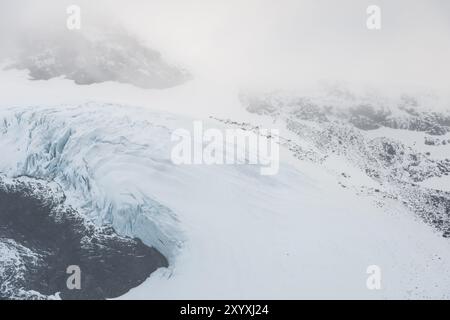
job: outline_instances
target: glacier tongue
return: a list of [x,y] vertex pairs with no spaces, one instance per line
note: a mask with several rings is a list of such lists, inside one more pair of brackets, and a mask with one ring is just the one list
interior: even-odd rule
[[157,118],[158,126],[147,120],[140,120],[137,112],[132,113],[133,108],[88,103],[80,106],[64,106],[52,108],[34,107],[2,109],[0,113],[0,148],[3,152],[0,162],[0,171],[11,177],[26,176],[38,179],[56,181],[63,189],[67,197],[67,204],[83,210],[96,224],[110,223],[120,235],[139,237],[145,243],[156,248],[170,260],[183,241],[178,225],[175,213],[152,197],[145,189],[145,181],[136,185],[135,180],[150,179],[162,170],[166,170],[171,165],[169,161],[170,131],[163,123],[170,124],[170,116],[150,114],[145,119]]

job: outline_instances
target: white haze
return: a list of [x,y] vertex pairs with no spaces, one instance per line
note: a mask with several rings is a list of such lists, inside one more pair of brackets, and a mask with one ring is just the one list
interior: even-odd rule
[[[83,29],[88,30],[91,25],[102,23],[107,31],[112,25],[121,24],[136,34],[151,47],[162,52],[165,56],[188,68],[196,77],[225,84],[291,89],[315,83],[319,80],[346,81],[353,83],[367,83],[392,89],[408,86],[416,86],[436,89],[448,93],[450,78],[450,2],[443,0],[405,0],[387,1],[345,0],[341,1],[325,0],[228,0],[101,0],[97,1],[57,0],[34,1],[26,0],[2,0],[0,13],[2,54],[6,55],[14,40],[25,35],[34,36],[60,27],[65,33],[66,6],[77,3],[82,9]],[[382,12],[382,31],[371,31],[366,28],[366,8],[372,4],[380,5]]]

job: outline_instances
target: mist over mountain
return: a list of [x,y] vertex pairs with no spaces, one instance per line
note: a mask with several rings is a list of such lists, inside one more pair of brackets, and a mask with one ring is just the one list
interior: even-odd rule
[[189,73],[183,69],[172,66],[165,62],[160,53],[146,47],[138,42],[133,36],[122,31],[115,31],[98,37],[91,37],[96,32],[91,32],[86,35],[79,33],[47,35],[41,38],[26,39],[16,59],[8,68],[25,69],[33,80],[46,80],[58,77],[62,77],[72,80],[77,84],[82,85],[112,81],[131,84],[145,89],[160,89],[172,87],[182,84],[190,79]]
[[[125,2],[118,0],[93,2],[82,0],[76,2],[47,0],[41,1],[20,0],[4,2],[0,20],[1,30],[2,53],[18,40],[40,38],[58,32],[58,40],[64,35],[69,39],[74,36],[66,27],[67,14],[66,10],[69,5],[78,4],[82,11],[82,30],[85,38],[90,32],[112,34],[123,28],[150,49],[161,53],[165,62],[175,62],[197,77],[230,85],[263,87],[266,91],[275,89],[299,89],[321,80],[344,81],[360,84],[365,83],[385,90],[400,87],[423,87],[447,92],[450,70],[447,61],[450,54],[449,4],[445,0],[419,1],[380,1],[382,20],[382,28],[378,31],[368,30],[366,26],[368,1],[347,0],[340,2],[304,0],[284,0],[282,5],[270,0],[223,1],[191,0],[148,1],[134,0]],[[65,45],[73,46],[68,39]]]
[[[32,15],[28,16],[30,8],[26,6],[22,13],[18,6],[13,6],[17,18],[21,17],[24,21],[24,25],[18,25],[16,32],[13,27],[19,23],[9,21],[8,30],[12,30],[12,34],[6,33],[3,39],[5,50],[4,57],[7,62],[6,68],[24,70],[28,72],[31,79],[36,80],[47,80],[60,77],[72,80],[77,84],[82,85],[112,81],[131,84],[146,89],[162,89],[177,86],[191,79],[189,72],[181,67],[167,62],[160,52],[148,47],[133,34],[122,27],[119,21],[103,13],[100,19],[89,18],[93,13],[83,15],[83,27],[79,30],[69,30],[66,25],[67,14],[63,3],[55,7],[61,9],[57,12],[53,6],[49,12],[43,11],[50,5],[43,3],[42,7],[36,4],[30,6],[38,10]],[[93,12],[99,12],[95,8],[89,5]],[[20,34],[13,35],[20,30]]]
[[[449,3],[445,1],[380,1],[383,27],[377,31],[366,29],[368,2],[352,0],[334,2],[330,0],[166,1],[50,1],[3,1],[0,7],[0,151],[0,298],[5,299],[352,299],[449,299],[450,280],[450,63]],[[194,123],[220,134],[232,129],[277,144],[278,173],[271,176],[260,175],[259,165],[246,161],[259,152],[250,147],[241,163],[177,164],[173,161],[174,133],[181,129],[191,137],[198,136]],[[74,292],[66,286],[67,267],[75,264],[83,270],[83,290]],[[383,287],[373,291],[366,284],[369,266],[379,266],[383,276]],[[67,29],[67,6],[75,4],[81,8],[81,29]],[[234,158],[239,141],[223,142],[216,151],[221,159]],[[203,140],[193,146],[207,149],[209,141]]]

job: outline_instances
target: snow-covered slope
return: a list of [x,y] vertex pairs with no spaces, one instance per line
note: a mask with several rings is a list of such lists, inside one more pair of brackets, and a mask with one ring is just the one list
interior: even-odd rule
[[[442,232],[445,237],[450,236],[450,194],[446,188],[439,187],[439,181],[445,181],[450,173],[450,150],[448,144],[450,128],[450,103],[435,96],[403,95],[396,99],[375,95],[357,95],[347,90],[345,95],[340,91],[326,91],[320,96],[293,96],[284,94],[274,94],[254,96],[242,95],[243,104],[250,112],[267,116],[284,128],[283,144],[299,159],[305,159],[318,163],[335,172],[340,185],[362,195],[376,195],[381,205],[388,198],[399,202]],[[435,183],[427,183],[431,178]],[[357,172],[350,175],[349,170]]]
[[[170,267],[153,273],[147,282],[128,293],[124,298],[421,298],[446,298],[450,285],[450,243],[395,199],[386,198],[384,207],[374,204],[382,198],[374,193],[360,196],[338,184],[335,172],[323,162],[300,159],[286,147],[282,152],[282,162],[279,174],[274,176],[261,176],[256,166],[175,166],[170,159],[170,133],[177,128],[192,128],[192,120],[136,107],[89,103],[78,106],[32,107],[5,108],[1,110],[0,145],[4,155],[0,162],[0,171],[10,177],[27,176],[56,182],[66,192],[67,203],[87,214],[96,224],[111,223],[120,234],[139,237],[148,245],[153,246],[169,257]],[[382,271],[382,290],[367,290],[368,265],[378,265]],[[360,174],[360,169],[351,162],[341,159],[342,168],[351,178],[377,185],[376,181]],[[235,126],[210,119],[209,126]]]
[[[41,212],[49,227],[74,217],[77,224],[66,225],[69,234],[76,234],[72,243],[89,257],[99,250],[81,235],[90,230],[101,230],[89,238],[102,242],[104,238],[115,240],[100,247],[110,252],[119,242],[119,250],[112,250],[121,259],[131,251],[139,266],[128,287],[120,283],[114,292],[94,292],[95,297],[113,297],[141,283],[121,298],[222,298],[226,299],[337,298],[450,298],[450,192],[447,187],[450,170],[450,115],[446,101],[432,95],[402,95],[395,98],[372,92],[362,96],[346,88],[332,86],[314,95],[238,93],[237,87],[222,79],[198,79],[184,83],[190,77],[185,71],[169,64],[155,51],[148,49],[127,33],[74,33],[68,36],[56,33],[20,43],[18,54],[0,70],[0,195],[11,201],[10,193],[27,195],[29,199],[58,199],[64,210]],[[192,130],[193,120],[203,120],[205,127],[243,129],[259,133],[261,128],[278,129],[281,149],[280,172],[273,176],[262,176],[257,165],[174,165],[170,156],[173,145],[171,135],[177,128]],[[19,217],[0,211],[0,272],[9,279],[0,284],[0,296],[52,298],[54,286],[47,286],[45,294],[22,289],[34,281],[27,276],[36,265],[43,269],[54,266],[42,257],[70,258],[70,252],[58,255],[59,246],[46,248],[47,242],[36,239],[27,214],[34,210],[21,210]],[[366,284],[368,267],[374,265],[381,269],[381,290],[369,290]],[[140,268],[146,260],[139,250],[149,253],[148,271]],[[141,278],[166,263],[143,283]],[[24,235],[33,242],[14,241]],[[144,249],[138,240],[130,238],[138,238],[150,248]],[[102,268],[106,261],[93,261]],[[123,274],[122,264],[117,264],[119,274]]]

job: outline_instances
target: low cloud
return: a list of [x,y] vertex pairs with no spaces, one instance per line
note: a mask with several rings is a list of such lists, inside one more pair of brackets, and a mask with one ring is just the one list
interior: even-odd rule
[[[238,1],[202,0],[144,0],[87,1],[48,0],[39,2],[27,0],[4,0],[1,5],[1,38],[4,56],[8,53],[18,38],[43,36],[57,30],[65,33],[66,6],[76,3],[82,7],[83,29],[94,25],[102,25],[106,31],[113,25],[123,25],[150,46],[189,68],[198,77],[214,79],[245,86],[254,85],[270,87],[293,88],[323,80],[331,80],[372,83],[388,87],[415,85],[445,90],[450,78],[450,2],[443,0],[419,1],[377,1],[345,0],[337,2],[332,0],[257,0]],[[366,8],[373,4],[380,6],[382,13],[382,30],[376,31],[366,29]]]

